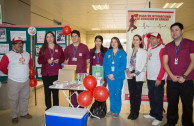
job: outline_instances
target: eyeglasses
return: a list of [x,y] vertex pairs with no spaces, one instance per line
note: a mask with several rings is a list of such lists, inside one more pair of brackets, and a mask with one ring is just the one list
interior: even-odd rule
[[72,37],[78,37],[78,35],[75,35],[70,37],[74,38]]

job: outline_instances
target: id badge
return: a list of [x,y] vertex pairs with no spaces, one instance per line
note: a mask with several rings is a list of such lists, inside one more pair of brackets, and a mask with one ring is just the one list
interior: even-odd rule
[[110,68],[112,69],[110,70],[114,71],[115,70],[114,66]]
[[174,64],[177,65],[178,63],[178,58],[175,58]]
[[96,64],[96,66],[100,66],[100,64]]
[[73,56],[72,61],[77,61],[77,59],[78,58],[74,57]]
[[52,62],[54,59],[52,56],[51,58]]

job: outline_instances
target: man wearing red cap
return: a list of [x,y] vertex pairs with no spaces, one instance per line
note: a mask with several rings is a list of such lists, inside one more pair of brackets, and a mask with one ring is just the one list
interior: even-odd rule
[[18,123],[19,110],[20,112],[20,116],[23,118],[29,119],[33,117],[29,114],[28,113],[28,103],[30,90],[29,85],[29,68],[32,67],[32,61],[31,57],[29,53],[25,51],[23,51],[23,48],[24,42],[21,37],[14,37],[12,41],[12,50],[5,54],[2,58],[0,64],[0,71],[1,71],[6,74],[8,74],[8,94],[11,110],[12,123]]
[[167,98],[168,102],[167,117],[167,123],[163,126],[174,126],[177,124],[178,118],[178,112],[179,96],[181,99],[183,108],[182,121],[182,126],[193,126],[193,99],[194,85],[193,81],[194,77],[194,43],[192,40],[186,39],[182,37],[183,31],[183,24],[177,22],[177,23],[172,24],[170,28],[172,37],[174,40],[166,45],[164,49],[163,56],[163,62],[165,70],[168,74],[167,81]]
[[146,36],[150,39],[151,45],[151,46],[148,51],[147,70],[147,82],[149,91],[148,94],[150,102],[150,107],[151,109],[149,114],[148,115],[144,115],[145,118],[150,118],[155,120],[152,123],[152,125],[158,125],[162,122],[163,114],[163,101],[164,93],[165,75],[164,77],[165,72],[162,61],[163,55],[164,45],[160,44],[161,36],[159,33],[153,33]]

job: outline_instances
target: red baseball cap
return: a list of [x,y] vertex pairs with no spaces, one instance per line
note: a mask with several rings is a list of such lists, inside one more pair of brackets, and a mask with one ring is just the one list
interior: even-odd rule
[[157,37],[155,38],[161,39],[161,35],[159,33],[155,32],[147,35],[148,38],[153,37]]
[[12,41],[12,43],[23,42],[24,42],[21,37],[14,37]]

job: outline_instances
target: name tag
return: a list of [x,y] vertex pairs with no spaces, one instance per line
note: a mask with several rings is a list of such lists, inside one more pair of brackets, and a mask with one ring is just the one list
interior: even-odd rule
[[72,61],[77,61],[77,59],[78,58],[74,57],[73,56]]
[[79,56],[82,56],[82,53],[79,53]]
[[178,58],[175,58],[174,64],[177,65],[178,63]]
[[114,71],[115,69],[114,65],[112,68],[111,66],[111,70]]

